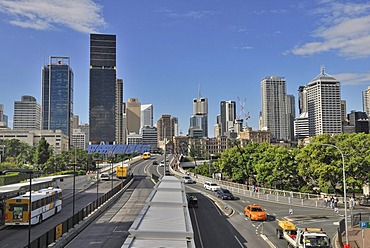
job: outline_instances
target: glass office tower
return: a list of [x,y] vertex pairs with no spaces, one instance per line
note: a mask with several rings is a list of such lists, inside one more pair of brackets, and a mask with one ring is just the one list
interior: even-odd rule
[[72,136],[72,128],[71,130],[73,114],[73,72],[70,66],[70,57],[51,56],[50,58],[49,65],[43,67],[42,72],[42,130],[61,130],[66,135],[70,137]]
[[90,34],[90,81],[89,106],[90,141],[94,144],[104,142],[107,144],[115,142],[116,106],[116,35],[96,34]]

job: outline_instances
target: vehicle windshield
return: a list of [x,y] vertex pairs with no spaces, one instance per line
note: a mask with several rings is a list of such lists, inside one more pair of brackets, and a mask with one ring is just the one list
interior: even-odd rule
[[252,208],[252,212],[262,212],[264,211],[260,208]]
[[226,189],[224,189],[223,192],[226,193],[230,193],[230,191]]
[[209,185],[213,186],[217,186],[217,184],[216,183],[212,183]]
[[324,236],[307,236],[304,238],[305,246],[305,247],[316,248],[320,247],[321,248],[329,248],[330,246],[329,240],[328,237]]

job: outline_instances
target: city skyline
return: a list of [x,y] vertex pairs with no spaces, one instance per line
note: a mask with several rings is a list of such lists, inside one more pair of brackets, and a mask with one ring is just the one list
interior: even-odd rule
[[117,78],[122,78],[124,83],[124,100],[137,97],[142,104],[153,104],[155,122],[165,113],[179,118],[179,131],[186,135],[189,125],[189,119],[192,115],[192,100],[197,97],[198,84],[203,97],[209,100],[208,126],[209,136],[213,136],[213,126],[219,113],[219,105],[221,101],[235,100],[238,114],[241,108],[236,98],[246,99],[244,108],[251,116],[248,123],[255,131],[258,127],[258,120],[261,109],[260,82],[266,76],[280,76],[286,78],[287,94],[295,95],[297,107],[298,87],[307,84],[320,73],[321,66],[325,66],[327,72],[341,82],[341,99],[346,100],[348,113],[352,110],[362,111],[362,91],[366,90],[370,81],[370,73],[368,68],[370,51],[370,27],[366,18],[370,16],[370,4],[363,1],[299,1],[286,1],[282,4],[272,0],[261,3],[247,3],[238,0],[233,4],[212,1],[196,2],[149,1],[106,4],[102,1],[83,1],[45,2],[40,0],[26,1],[0,1],[1,26],[6,38],[0,41],[3,48],[4,58],[1,62],[0,87],[0,104],[4,104],[4,112],[9,118],[9,125],[13,126],[14,103],[23,95],[33,95],[41,104],[41,67],[46,65],[50,56],[70,56],[75,79],[73,114],[80,116],[81,123],[89,123],[89,33],[115,34],[117,38]]

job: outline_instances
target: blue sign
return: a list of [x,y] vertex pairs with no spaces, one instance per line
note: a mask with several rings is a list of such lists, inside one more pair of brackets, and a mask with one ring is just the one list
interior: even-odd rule
[[360,222],[360,228],[370,228],[370,222]]

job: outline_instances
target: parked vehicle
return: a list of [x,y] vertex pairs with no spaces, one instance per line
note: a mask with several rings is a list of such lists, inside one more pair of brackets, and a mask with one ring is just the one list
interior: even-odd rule
[[251,219],[252,220],[259,220],[263,221],[267,220],[267,214],[265,210],[259,205],[255,204],[251,205],[249,205],[245,207],[244,212],[245,210],[245,216]]
[[234,197],[232,193],[227,189],[226,189],[220,188],[222,189],[217,190],[217,192],[216,192],[218,197],[224,200],[230,200],[234,199]]
[[188,194],[186,194],[188,205],[189,208],[198,208],[198,201],[196,197],[192,195]]
[[216,191],[220,189],[221,187],[215,183],[207,181],[204,183],[204,188],[207,190]]
[[282,221],[278,221],[278,228],[276,229],[277,237],[280,239],[284,239],[287,241],[288,247],[297,248],[308,248],[312,247],[319,248],[329,248],[331,247],[330,243],[330,239],[326,233],[324,232],[322,228],[297,228],[292,222],[284,220],[280,220]]

